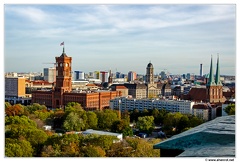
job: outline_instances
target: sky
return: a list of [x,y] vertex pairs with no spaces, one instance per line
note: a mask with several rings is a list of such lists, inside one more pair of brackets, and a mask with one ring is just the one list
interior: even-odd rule
[[236,71],[236,5],[232,4],[162,4],[68,4],[4,4],[4,66],[5,72],[43,72],[43,68],[55,66],[47,63],[55,63],[55,58],[62,54],[63,47],[59,43],[64,42],[65,51],[68,56],[72,57],[72,71],[79,70],[86,73],[98,70],[103,71],[107,71],[111,69],[114,73],[118,71],[126,74],[130,71],[134,71],[138,74],[146,74],[146,67],[150,61],[153,65],[155,74],[159,74],[163,70],[173,74],[181,74],[192,73],[199,76],[200,70],[200,64],[203,64],[203,74],[209,73],[211,56],[213,59],[213,64],[214,72],[216,69],[217,57],[219,54],[220,68],[221,75],[235,75]]

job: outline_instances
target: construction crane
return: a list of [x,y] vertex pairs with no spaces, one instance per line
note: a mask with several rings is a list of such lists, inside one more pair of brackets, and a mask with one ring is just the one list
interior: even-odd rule
[[56,67],[56,63],[52,63],[49,62],[45,63],[42,64],[54,64],[55,69]]

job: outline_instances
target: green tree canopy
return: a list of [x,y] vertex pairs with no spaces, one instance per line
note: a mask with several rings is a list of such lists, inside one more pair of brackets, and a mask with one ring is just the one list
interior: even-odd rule
[[32,114],[34,112],[38,110],[45,110],[43,109],[47,110],[47,107],[45,105],[41,105],[37,103],[32,103],[34,104],[25,106],[25,108],[28,112]]
[[155,149],[153,149],[153,145],[157,143],[159,142],[157,141],[161,142],[160,141],[159,139],[152,141],[150,141],[150,142],[143,139],[133,138],[126,138],[126,140],[130,147],[132,147],[131,156],[134,157],[160,157],[160,153],[159,150]]
[[80,104],[77,102],[68,102],[66,106],[65,105],[65,109],[66,113],[68,111],[82,111],[83,109],[81,105],[82,104]]
[[96,113],[92,112],[93,111],[88,111],[86,114],[87,118],[86,125],[86,129],[90,129],[89,128],[93,129],[97,129],[98,123],[98,119]]
[[230,115],[235,115],[235,104],[230,104],[224,109],[227,114]]
[[82,148],[83,156],[86,157],[105,157],[106,153],[100,146],[95,146],[92,145],[88,146],[86,148],[86,146]]
[[124,138],[126,136],[132,136],[133,134],[133,132],[130,126],[129,127],[129,123],[128,120],[123,119],[121,120],[117,120],[113,122],[111,129],[112,132],[121,133],[123,133]]
[[53,111],[48,111],[45,109],[43,110],[38,110],[33,113],[36,115],[37,119],[38,118],[44,121],[49,118],[53,115]]
[[32,126],[32,127],[36,128],[37,125],[36,124],[34,121],[25,116],[20,116],[22,117],[18,116],[8,116],[10,117],[5,117],[5,123],[6,127],[8,125],[16,124],[19,125],[23,125],[28,127]]
[[5,102],[5,109],[12,106],[9,102]]
[[33,149],[30,143],[31,142],[29,142],[25,140],[20,140],[16,139],[6,138],[5,141],[5,156],[10,157],[32,157],[33,155]]
[[118,117],[115,111],[113,110],[107,109],[103,111],[98,111],[96,112],[98,119],[98,128],[105,130],[110,130],[112,125],[114,121],[118,120]]
[[138,117],[137,126],[138,129],[142,132],[148,133],[149,134],[153,131],[154,127],[154,117],[152,116],[145,116],[143,117]]
[[189,118],[185,115],[183,115],[180,119],[177,126],[177,132],[180,133],[185,130],[185,129],[189,127],[190,123],[189,122]]
[[69,131],[80,131],[84,129],[85,127],[85,126],[84,122],[82,118],[80,118],[78,114],[74,112],[71,112],[66,118],[63,124],[64,129],[68,130]]

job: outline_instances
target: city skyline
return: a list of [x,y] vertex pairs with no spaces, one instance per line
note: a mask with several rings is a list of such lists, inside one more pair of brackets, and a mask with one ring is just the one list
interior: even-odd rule
[[135,4],[133,5],[102,5],[98,4],[90,5],[80,4],[78,5],[5,5],[4,11],[5,17],[5,52],[4,56],[5,66],[5,72],[41,72],[43,68],[52,66],[43,63],[50,62],[55,62],[55,57],[61,55],[62,51],[62,47],[60,43],[64,42],[66,54],[72,58],[73,71],[76,70],[87,72],[99,70],[101,71],[110,70],[114,73],[118,71],[126,74],[130,71],[134,71],[138,74],[146,74],[146,67],[149,62],[153,63],[154,70],[154,74],[159,73],[165,69],[172,74],[180,74],[193,73],[198,76],[200,72],[200,64],[203,64],[203,74],[209,73],[210,64],[209,59],[213,56],[213,65],[216,65],[217,55],[219,53],[220,67],[220,75],[235,75],[236,71],[236,5],[201,5],[203,4],[193,5],[172,4],[146,5]]

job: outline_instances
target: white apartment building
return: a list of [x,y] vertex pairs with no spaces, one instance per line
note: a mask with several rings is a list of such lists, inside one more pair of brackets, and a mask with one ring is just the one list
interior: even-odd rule
[[119,97],[121,98],[117,98],[110,100],[110,108],[112,109],[116,109],[121,111],[138,109],[140,111],[144,110],[145,109],[153,109],[155,108],[160,110],[161,109],[165,109],[170,112],[179,112],[183,114],[192,114],[192,108],[195,102],[183,100],[166,100],[150,99],[136,99],[125,97]]

